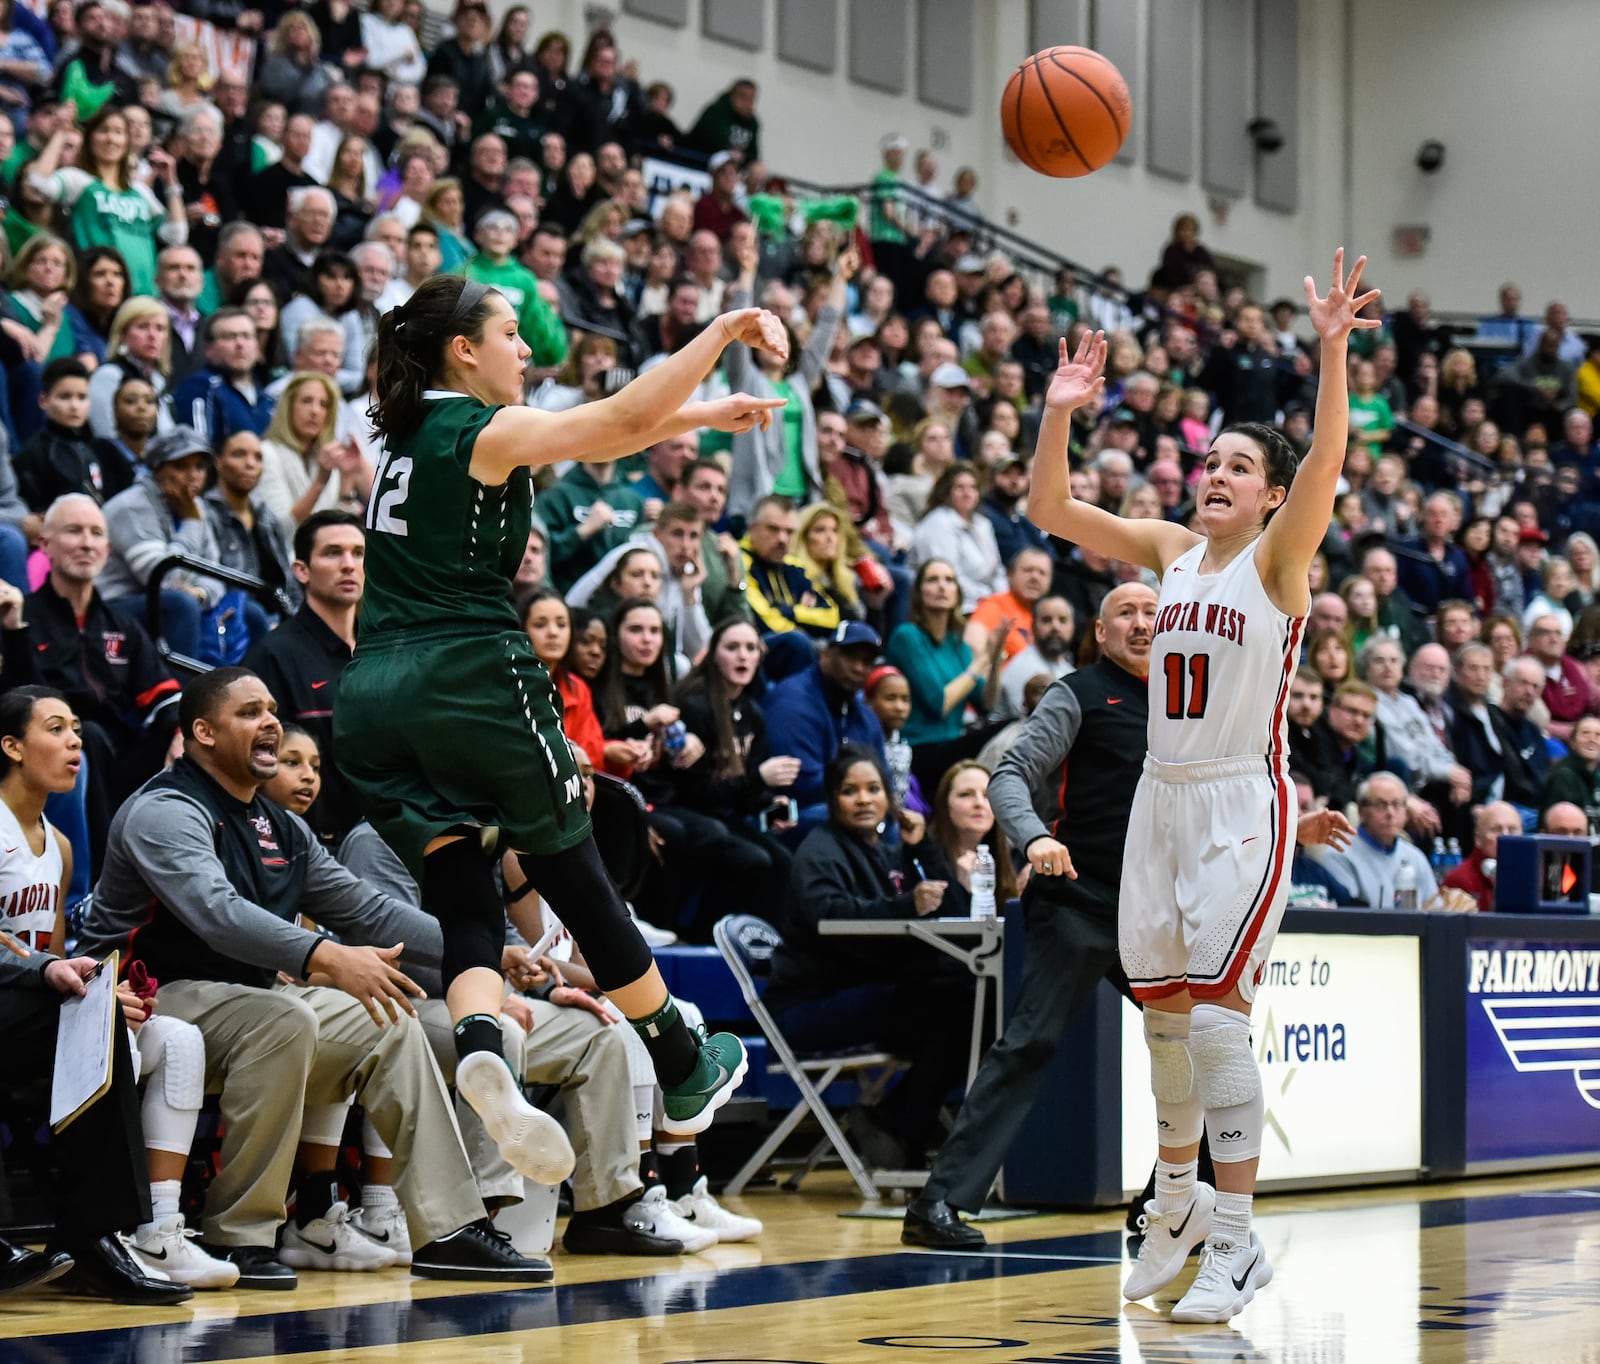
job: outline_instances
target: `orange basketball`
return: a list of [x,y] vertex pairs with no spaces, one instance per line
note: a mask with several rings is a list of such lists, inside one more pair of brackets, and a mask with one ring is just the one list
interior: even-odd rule
[[1032,55],[1020,64],[1007,82],[1001,108],[1003,134],[1013,151],[1031,169],[1054,178],[1083,176],[1110,163],[1122,145],[1131,125],[1131,102],[1126,83],[1114,63],[1092,50],[1076,46],[1056,46]]

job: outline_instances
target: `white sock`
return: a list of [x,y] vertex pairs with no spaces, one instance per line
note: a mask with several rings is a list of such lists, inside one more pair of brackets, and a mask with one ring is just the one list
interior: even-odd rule
[[392,1186],[373,1183],[368,1183],[363,1186],[361,1196],[361,1207],[375,1211],[398,1206],[399,1200]]
[[1216,1197],[1216,1203],[1209,1240],[1216,1241],[1227,1241],[1240,1245],[1248,1243],[1251,1232],[1252,1208],[1253,1198],[1252,1194],[1229,1192],[1218,1189]]
[[159,1221],[180,1214],[181,1181],[177,1180],[152,1181],[150,1188],[152,1208],[152,1221]]
[[1194,1159],[1182,1164],[1172,1163],[1158,1159],[1156,1167],[1155,1201],[1157,1214],[1163,1214],[1175,1211],[1187,1205],[1194,1197],[1198,1160]]

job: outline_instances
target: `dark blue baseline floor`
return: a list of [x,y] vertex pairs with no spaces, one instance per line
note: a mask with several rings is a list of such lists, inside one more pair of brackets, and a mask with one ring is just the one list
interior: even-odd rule
[[[1073,1256],[1089,1260],[1121,1257],[1123,1234],[1105,1232],[1007,1242],[979,1255],[940,1255],[900,1251],[832,1260],[726,1269],[690,1269],[643,1278],[563,1285],[550,1289],[506,1290],[312,1310],[298,1308],[234,1318],[6,1339],[4,1303],[0,1303],[0,1363],[16,1364],[186,1364],[424,1342],[654,1316],[783,1303],[902,1288],[955,1285],[1057,1272],[1071,1266]],[[1423,1228],[1567,1213],[1600,1215],[1600,1199],[1573,1191],[1427,1200],[1418,1205]]]

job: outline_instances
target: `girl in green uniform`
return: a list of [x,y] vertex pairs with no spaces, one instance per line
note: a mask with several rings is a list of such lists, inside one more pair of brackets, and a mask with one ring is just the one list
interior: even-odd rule
[[28,172],[28,184],[51,202],[61,204],[70,216],[73,241],[80,252],[97,245],[115,247],[128,265],[131,293],[155,295],[157,240],[166,245],[187,243],[187,220],[181,187],[177,182],[171,156],[160,148],[152,148],[148,157],[155,174],[155,191],[133,182],[127,121],[120,108],[109,104],[86,123],[81,156],[85,168],[59,167],[63,144],[73,120],[64,118]]
[[562,732],[560,699],[507,600],[531,530],[533,466],[569,461],[608,462],[697,427],[737,432],[768,425],[780,401],[737,394],[708,404],[688,401],[729,342],[785,349],[785,330],[775,317],[756,308],[723,315],[685,348],[611,397],[557,415],[520,405],[529,348],[518,334],[518,316],[501,293],[481,283],[443,275],[429,280],[380,323],[373,423],[385,442],[367,511],[367,580],[356,653],[342,679],[334,717],[336,761],[360,790],[370,820],[418,878],[424,908],[443,925],[443,976],[460,1056],[456,1083],[514,1167],[542,1182],[555,1182],[571,1170],[572,1152],[558,1124],[527,1104],[500,1055],[501,959],[505,922],[491,863],[502,850],[514,851],[527,878],[579,941],[598,982],[643,1037],[662,1083],[667,1130],[686,1134],[704,1129],[746,1071],[746,1057],[737,1037],[690,1033],[596,851],[571,751]]

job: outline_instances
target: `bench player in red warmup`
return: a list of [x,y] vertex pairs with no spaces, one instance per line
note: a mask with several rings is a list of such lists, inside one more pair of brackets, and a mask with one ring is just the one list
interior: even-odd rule
[[[1029,514],[1042,529],[1104,555],[1149,568],[1162,578],[1150,669],[1149,752],[1132,809],[1120,897],[1119,952],[1143,1013],[1159,1129],[1156,1198],[1147,1205],[1140,1256],[1123,1290],[1130,1300],[1152,1295],[1176,1277],[1193,1247],[1205,1240],[1198,1277],[1172,1311],[1176,1321],[1221,1322],[1240,1312],[1273,1272],[1251,1225],[1251,1205],[1263,1132],[1263,1094],[1249,1032],[1252,1001],[1287,901],[1298,801],[1287,771],[1286,701],[1309,605],[1308,570],[1330,521],[1348,434],[1347,345],[1350,331],[1380,324],[1357,314],[1379,294],[1356,295],[1365,257],[1346,278],[1340,249],[1326,298],[1305,278],[1308,311],[1322,347],[1314,442],[1303,462],[1278,430],[1257,423],[1228,426],[1215,438],[1196,489],[1199,532],[1157,520],[1126,520],[1073,498],[1069,482],[1068,437],[1072,412],[1100,391],[1106,348],[1103,332],[1086,337],[1071,358],[1062,342],[1060,365],[1048,388]],[[1216,1190],[1195,1180],[1202,1123],[1217,1167]]]

